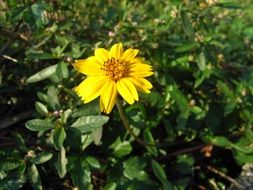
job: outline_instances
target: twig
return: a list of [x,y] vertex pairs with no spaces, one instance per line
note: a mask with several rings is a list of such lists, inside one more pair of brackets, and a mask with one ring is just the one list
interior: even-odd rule
[[[10,38],[0,49],[0,55],[2,55],[2,54],[15,40],[15,38]],[[17,30],[18,31],[19,28],[23,20],[21,19],[17,25],[14,30],[14,34]]]
[[207,169],[212,172],[227,180],[228,181],[238,187],[238,189],[245,190],[246,188],[235,180],[229,176],[222,172],[216,169],[211,166],[206,166]]
[[18,60],[14,58],[10,57],[12,56],[4,55],[0,55],[3,57],[1,58],[7,59],[11,61],[16,63],[17,61],[18,63]]
[[24,42],[28,45],[31,46],[31,45],[28,40],[28,39],[25,35],[18,33],[7,30],[1,27],[0,28],[0,35],[10,38],[19,40]]
[[26,111],[28,112],[21,113],[11,117],[4,119],[0,120],[0,129],[3,129],[13,125],[32,116],[32,113],[34,112],[30,111]]
[[120,104],[119,99],[116,99],[116,105],[120,115],[121,120],[122,120],[124,126],[127,130],[134,138],[139,144],[146,146],[154,146],[158,148],[166,147],[171,146],[175,145],[171,143],[153,143],[155,144],[147,143],[145,142],[135,135],[131,128],[130,127],[129,121],[128,120],[123,110],[121,103]]
[[157,158],[157,160],[162,160],[166,159],[170,157],[176,156],[182,154],[184,154],[196,151],[201,149],[205,147],[206,146],[208,145],[206,144],[200,144],[202,145],[197,145],[193,147],[187,148],[173,152],[165,155],[161,157]]

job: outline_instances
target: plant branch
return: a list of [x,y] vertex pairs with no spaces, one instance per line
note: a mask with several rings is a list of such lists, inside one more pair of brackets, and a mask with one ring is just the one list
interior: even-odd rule
[[10,117],[0,120],[0,129],[3,129],[11,126],[19,122],[28,118],[32,116],[33,112],[34,111],[29,110],[31,111],[24,112]]
[[118,98],[116,100],[116,105],[119,112],[120,117],[124,125],[124,126],[127,130],[134,138],[138,143],[145,146],[149,145],[147,144],[135,135],[130,127],[129,121],[128,120],[124,112],[121,104]]
[[[128,120],[124,112],[121,104],[118,98],[116,100],[116,105],[119,112],[119,114],[124,126],[127,130],[134,138],[139,144],[146,146],[154,146],[160,148],[164,147],[173,146],[173,144],[171,143],[156,143],[152,144],[148,143],[145,142],[135,135],[131,128],[130,127],[129,121]],[[201,145],[201,147],[202,147],[206,145]],[[178,143],[181,144],[183,143]]]
[[216,169],[211,166],[206,166],[207,169],[212,172],[216,174],[225,179],[233,184],[239,189],[243,190],[246,189],[245,187],[229,176],[222,172]]
[[190,153],[201,149],[205,147],[206,146],[208,145],[206,144],[199,144],[201,145],[196,145],[196,146],[183,149],[170,153],[167,154],[157,159],[158,160],[162,160],[166,159],[170,157],[177,156],[177,155]]

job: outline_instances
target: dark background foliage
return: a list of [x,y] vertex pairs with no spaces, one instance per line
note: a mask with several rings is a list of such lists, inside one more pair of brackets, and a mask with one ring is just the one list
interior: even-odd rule
[[[252,62],[253,54],[253,4],[251,0],[232,1],[220,0],[170,0],[166,1],[152,0],[134,1],[94,0],[70,1],[30,1],[0,0],[0,124],[0,189],[6,190],[25,189],[99,189],[107,190],[202,189],[227,189],[239,174],[244,164],[253,162],[253,134],[252,130],[253,76]],[[141,139],[150,144],[157,143],[158,146],[144,146],[138,143],[123,126],[116,108],[108,116],[100,113],[97,100],[85,105],[72,89],[85,78],[72,68],[73,60],[85,58],[93,54],[95,48],[100,47],[108,48],[116,42],[122,42],[125,48],[133,47],[140,50],[140,55],[145,57],[154,68],[155,74],[149,78],[154,87],[151,94],[140,94],[140,101],[131,106],[124,103],[124,110],[130,122],[133,132]]]

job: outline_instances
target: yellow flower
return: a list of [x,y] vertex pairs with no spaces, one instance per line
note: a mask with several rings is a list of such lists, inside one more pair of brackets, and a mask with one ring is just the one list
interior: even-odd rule
[[118,43],[113,45],[109,51],[103,48],[99,48],[95,50],[95,55],[82,60],[76,60],[74,64],[75,69],[84,74],[88,76],[80,85],[75,88],[76,93],[80,96],[85,103],[89,102],[100,96],[100,108],[101,112],[110,113],[115,104],[118,93],[130,104],[133,104],[134,102],[139,100],[137,90],[142,92],[149,93],[152,85],[149,81],[144,78],[153,75],[152,67],[144,62],[144,58],[136,57],[139,51],[139,50],[130,48],[123,52],[122,43]]

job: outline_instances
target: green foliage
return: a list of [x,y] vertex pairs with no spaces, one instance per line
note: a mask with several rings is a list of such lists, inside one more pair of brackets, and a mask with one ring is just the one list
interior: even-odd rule
[[[71,189],[132,190],[152,190],[197,189],[201,187],[208,189],[227,189],[231,183],[217,173],[207,170],[208,165],[233,178],[238,175],[243,164],[253,162],[253,133],[252,128],[253,98],[253,70],[252,65],[253,53],[253,4],[251,0],[225,1],[220,0],[214,1],[199,0],[193,1],[181,0],[105,1],[101,0],[95,1],[88,0],[74,1],[20,1],[8,0],[0,2],[0,107],[0,190],[29,189]],[[154,86],[150,94],[140,93],[140,101],[132,105],[122,103],[133,134],[143,141],[142,145],[125,129],[116,107],[109,116],[100,113],[98,99],[84,105],[73,89],[85,78],[71,66],[75,59],[84,59],[93,54],[95,48],[100,47],[108,48],[116,42],[122,42],[125,48],[133,47],[141,50],[140,54],[153,66],[155,74],[149,79]]]

